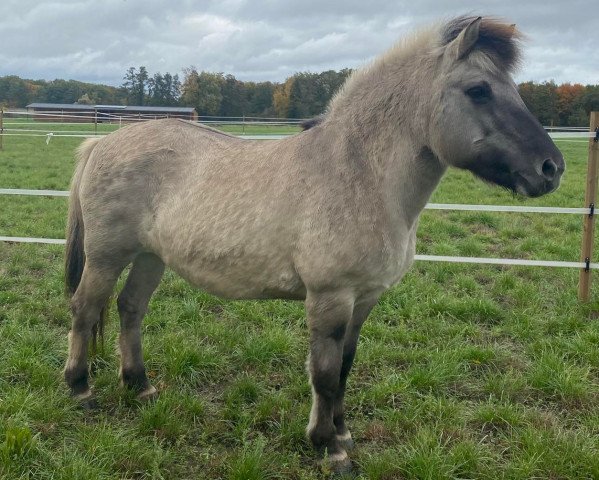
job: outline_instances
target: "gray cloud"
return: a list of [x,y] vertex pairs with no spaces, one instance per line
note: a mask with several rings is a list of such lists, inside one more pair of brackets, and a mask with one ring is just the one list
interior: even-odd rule
[[599,64],[596,53],[596,20],[590,11],[590,3],[577,0],[566,3],[541,1],[491,0],[486,2],[467,0],[424,1],[342,0],[325,1],[307,0],[205,0],[201,1],[133,0],[55,0],[51,1],[3,0],[0,6],[0,75],[14,74],[30,78],[66,78],[120,84],[128,66],[145,65],[150,72],[180,72],[182,68],[193,65],[200,69],[231,73],[244,80],[267,80],[280,81],[297,71],[317,71],[359,66],[390,46],[400,37],[427,23],[465,13],[500,15],[517,24],[529,37],[525,45],[525,62],[516,80],[599,83]]

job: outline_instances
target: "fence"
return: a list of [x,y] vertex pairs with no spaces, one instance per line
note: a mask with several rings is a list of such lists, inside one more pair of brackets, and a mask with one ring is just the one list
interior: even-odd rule
[[[597,197],[597,186],[599,174],[599,112],[591,112],[589,131],[574,127],[546,127],[552,137],[565,141],[584,142],[589,141],[589,150],[585,197],[585,207],[581,208],[502,206],[494,205],[439,204],[428,203],[424,209],[435,210],[510,212],[550,214],[576,214],[584,216],[581,255],[579,262],[496,258],[423,255],[416,255],[414,260],[480,264],[533,266],[572,268],[580,269],[579,287],[578,296],[581,301],[588,301],[590,296],[591,271],[599,268],[599,263],[591,262],[593,250],[594,236],[595,208]],[[2,138],[9,135],[46,137],[48,143],[52,137],[91,137],[105,135],[97,132],[98,116],[89,116],[90,123],[94,124],[96,132],[82,131],[50,131],[43,129],[4,128],[9,122],[3,123],[3,113],[15,116],[28,114],[23,112],[10,111],[4,112],[0,111],[0,150],[2,146]],[[249,117],[239,117],[225,123],[221,117],[201,117],[201,123],[244,125],[252,124],[265,125],[296,125],[302,120],[260,119]],[[0,195],[68,196],[69,191],[13,189],[0,189]],[[66,240],[60,239],[0,236],[0,241],[26,243],[64,244]],[[244,135],[243,138],[280,138],[285,135]],[[135,119],[132,121],[144,121],[148,119]],[[24,124],[16,121],[18,127]],[[58,125],[68,125],[61,121]],[[50,125],[50,121],[43,124]]]

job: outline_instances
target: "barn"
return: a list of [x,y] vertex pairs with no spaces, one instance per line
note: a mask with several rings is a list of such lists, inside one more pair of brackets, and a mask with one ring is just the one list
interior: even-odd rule
[[106,105],[67,104],[53,103],[31,103],[26,107],[32,118],[38,121],[59,121],[68,123],[73,122],[87,123],[96,121],[101,122],[115,122],[132,121],[146,119],[169,118],[180,118],[188,120],[197,120],[198,116],[196,110],[192,107],[133,106]]

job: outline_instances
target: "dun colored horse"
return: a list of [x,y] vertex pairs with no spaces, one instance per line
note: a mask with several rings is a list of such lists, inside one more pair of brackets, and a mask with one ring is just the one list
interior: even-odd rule
[[141,352],[141,323],[151,296],[161,279],[166,265],[194,285],[218,296],[237,299],[304,299],[310,336],[309,373],[314,398],[307,433],[316,448],[327,456],[339,472],[351,466],[346,452],[353,443],[344,419],[344,393],[362,325],[381,294],[400,280],[413,262],[418,217],[448,166],[470,170],[478,177],[526,196],[540,196],[557,188],[565,167],[563,157],[521,100],[510,74],[519,60],[519,34],[513,26],[491,18],[460,17],[415,34],[353,74],[331,102],[325,114],[302,133],[277,141],[249,141],[182,120],[161,120],[128,126],[104,138],[86,141],[79,150],[79,161],[71,188],[66,265],[66,279],[73,315],[65,377],[74,395],[85,402],[93,398],[88,382],[88,345],[101,321],[119,275],[131,263],[132,267],[117,302],[120,316],[121,381],[144,398],[156,394],[146,375]]

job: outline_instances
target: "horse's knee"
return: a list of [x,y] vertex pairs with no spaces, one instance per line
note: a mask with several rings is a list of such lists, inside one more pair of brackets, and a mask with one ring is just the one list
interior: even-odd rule
[[310,380],[315,393],[327,399],[332,401],[337,395],[340,380],[339,375],[339,367],[336,365],[332,365],[328,368],[324,367],[321,365],[316,364],[311,367],[310,376]]
[[134,315],[139,313],[139,306],[133,301],[132,301],[130,297],[125,294],[121,293],[117,298],[117,307],[120,314],[130,314]]

